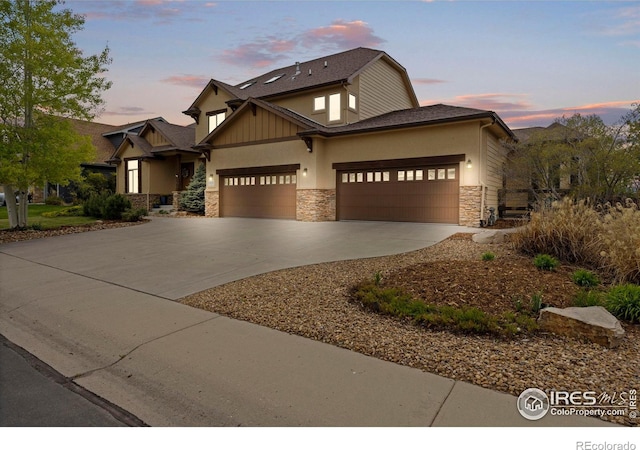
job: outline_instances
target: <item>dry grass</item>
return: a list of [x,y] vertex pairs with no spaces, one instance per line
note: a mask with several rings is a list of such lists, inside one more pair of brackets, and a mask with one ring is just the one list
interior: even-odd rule
[[619,203],[614,206],[608,204],[595,207],[584,201],[576,202],[566,198],[551,207],[532,213],[529,225],[512,236],[512,242],[518,250],[531,255],[542,253],[551,254],[567,262],[595,269],[619,283],[627,282],[640,284],[640,211],[637,204],[630,199],[623,205]]

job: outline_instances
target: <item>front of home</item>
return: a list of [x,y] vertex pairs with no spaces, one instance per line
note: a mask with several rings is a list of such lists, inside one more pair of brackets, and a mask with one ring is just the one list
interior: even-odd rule
[[383,51],[359,48],[272,71],[234,86],[212,79],[184,113],[196,120],[194,146],[189,149],[174,146],[173,153],[154,150],[144,131],[140,136],[146,143],[124,142],[118,150],[118,191],[131,194],[153,194],[160,189],[183,189],[180,179],[184,163],[205,164],[207,177],[205,214],[209,217],[248,217],[289,219],[305,221],[368,220],[430,222],[478,226],[487,219],[489,208],[498,206],[498,191],[502,186],[502,166],[505,154],[500,140],[516,138],[495,112],[444,105],[420,107],[405,69]]

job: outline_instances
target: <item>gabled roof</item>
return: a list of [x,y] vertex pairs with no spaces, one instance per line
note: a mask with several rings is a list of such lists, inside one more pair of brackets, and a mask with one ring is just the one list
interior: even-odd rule
[[324,128],[321,124],[294,112],[288,109],[259,99],[249,98],[229,116],[217,127],[208,134],[196,147],[198,147],[202,144],[207,147],[206,143],[234,122],[248,109],[254,107],[259,107],[282,117],[290,121],[303,128],[312,130],[318,127]]
[[[349,83],[368,66],[383,57],[395,67],[406,74],[406,70],[383,51],[360,47],[355,49],[276,69],[233,86],[241,92],[239,98],[246,99],[250,97],[263,99],[288,93],[340,83]],[[241,87],[249,85],[245,89]]]
[[147,121],[152,120],[166,122],[165,118],[159,117],[148,119],[144,120],[117,126],[113,126],[113,130],[102,133],[102,136],[107,137],[116,134],[120,134],[129,133],[133,130],[140,128],[145,125]]
[[[124,140],[112,155],[109,161],[114,162],[120,161],[120,155],[125,146],[125,142],[129,142],[131,146],[136,147],[142,151],[143,157],[152,158],[162,153],[173,152],[200,153],[192,148],[195,143],[195,128],[191,126],[187,127],[168,123],[162,119],[150,119],[145,121],[141,130],[137,133],[127,133]],[[161,146],[153,146],[141,136],[149,129],[153,131],[161,134],[168,143]]]
[[351,83],[355,77],[376,61],[383,59],[399,71],[402,75],[409,90],[413,103],[418,103],[407,73],[405,68],[383,51],[360,47],[355,49],[276,69],[245,81],[234,86],[212,79],[203,90],[189,108],[182,113],[192,116],[200,112],[197,106],[206,95],[209,89],[223,89],[232,96],[243,101],[250,98],[267,99],[300,91],[309,90],[342,83]]

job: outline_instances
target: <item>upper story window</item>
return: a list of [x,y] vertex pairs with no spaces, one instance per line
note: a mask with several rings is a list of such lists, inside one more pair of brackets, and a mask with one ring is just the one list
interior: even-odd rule
[[208,132],[210,133],[224,121],[226,116],[226,110],[220,110],[218,111],[212,111],[207,113],[208,119]]
[[330,122],[337,121],[341,120],[341,93],[336,93],[338,94],[333,94],[329,95],[329,115],[328,119]]
[[315,97],[314,100],[314,111],[316,112],[320,111],[324,111],[326,107],[325,104],[325,96],[320,96],[322,97]]
[[353,110],[355,111],[357,106],[356,97],[354,94],[349,93],[348,96],[348,107]]

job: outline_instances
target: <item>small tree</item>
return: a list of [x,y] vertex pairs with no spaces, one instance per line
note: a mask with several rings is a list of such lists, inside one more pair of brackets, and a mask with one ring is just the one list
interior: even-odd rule
[[27,201],[21,201],[17,205],[14,193],[18,191],[21,199],[26,199],[28,188],[33,185],[41,185],[46,182],[65,184],[80,177],[80,163],[92,160],[96,152],[89,139],[81,138],[69,125],[56,117],[69,117],[92,119],[103,104],[101,93],[112,85],[101,76],[110,62],[108,47],[98,55],[85,56],[72,40],[71,35],[83,28],[84,18],[58,6],[63,3],[58,0],[0,0],[0,111],[0,181],[5,191],[10,228],[25,227],[27,223]]
[[576,114],[568,118],[563,117],[556,120],[552,126],[533,133],[524,141],[507,145],[510,151],[505,175],[512,185],[524,187],[528,186],[534,199],[539,202],[549,197],[557,199],[567,192],[579,199],[589,199],[596,202],[604,202],[623,196],[631,194],[634,182],[640,174],[640,105],[637,105],[616,124],[608,126],[596,115],[584,116]]
[[180,198],[180,206],[183,210],[200,214],[204,214],[205,208],[206,171],[204,164],[200,164],[197,169],[192,179],[185,192],[183,192]]

